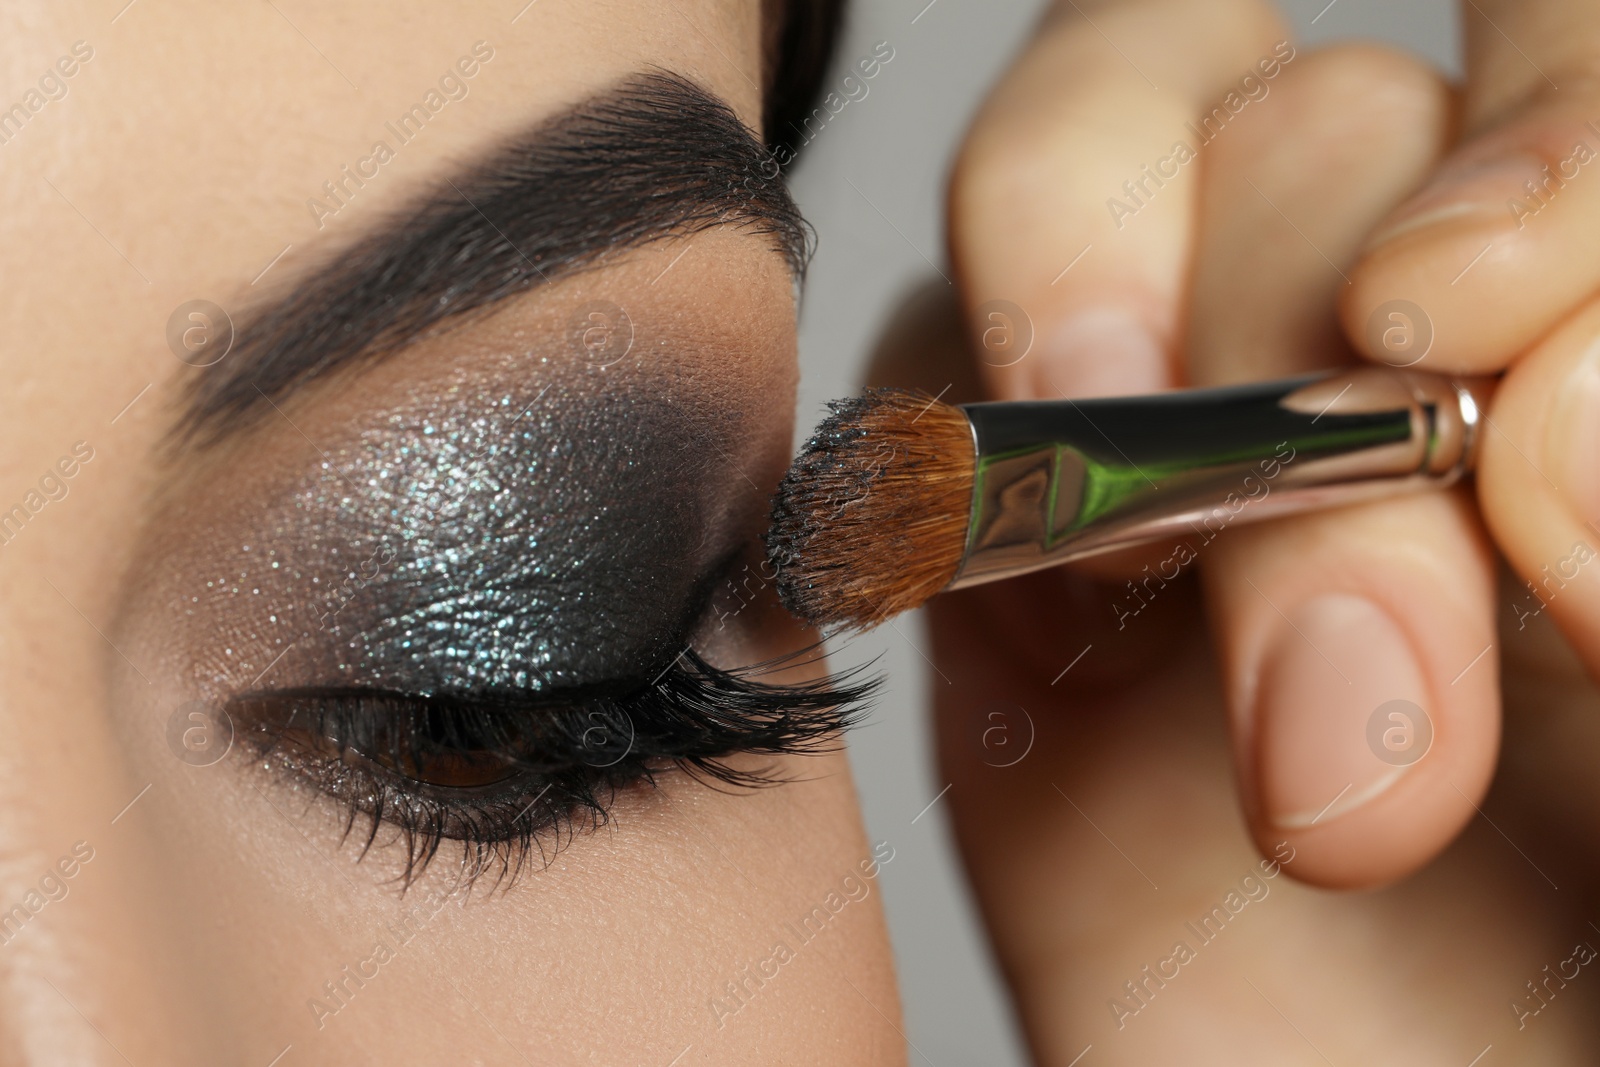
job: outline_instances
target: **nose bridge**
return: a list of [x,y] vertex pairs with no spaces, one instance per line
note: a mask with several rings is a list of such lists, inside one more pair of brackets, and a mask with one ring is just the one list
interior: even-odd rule
[[[20,1065],[51,1063],[99,1064],[117,1058],[117,1052],[100,1040],[75,1007],[58,989],[62,983],[70,984],[65,964],[67,952],[60,932],[41,922],[25,934],[20,931],[6,945],[0,972],[3,977],[3,1004],[0,1008],[0,1063]],[[15,882],[8,870],[4,876],[7,886]]]
[[212,1061],[203,986],[193,962],[182,958],[181,916],[164,913],[160,902],[174,899],[159,843],[147,818],[151,796],[163,785],[132,770],[108,713],[109,671],[120,662],[105,636],[110,597],[98,596],[77,571],[54,560],[29,559],[12,544],[0,559],[0,965],[0,1064],[183,1064]]

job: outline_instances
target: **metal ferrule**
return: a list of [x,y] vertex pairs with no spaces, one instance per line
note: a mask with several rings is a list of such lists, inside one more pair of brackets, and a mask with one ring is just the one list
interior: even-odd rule
[[1365,368],[1267,383],[1126,398],[966,405],[976,452],[974,495],[965,558],[950,588],[975,584],[1158,538],[1177,537],[1203,544],[1234,524],[1423,488],[1446,486],[1458,480],[1474,463],[1480,403],[1467,382],[1418,372]]

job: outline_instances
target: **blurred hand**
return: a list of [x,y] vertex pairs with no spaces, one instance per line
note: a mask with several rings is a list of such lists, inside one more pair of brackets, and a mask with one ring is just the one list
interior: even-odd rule
[[[1284,376],[1365,358],[1432,371],[1508,372],[1491,408],[1477,485],[1237,529],[941,597],[929,609],[941,772],[970,877],[1041,1064],[1103,1063],[1220,1062],[1467,1064],[1493,1044],[1483,1063],[1592,1062],[1600,976],[1586,977],[1600,929],[1589,925],[1600,802],[1588,755],[1600,750],[1599,699],[1578,661],[1600,671],[1600,567],[1591,523],[1600,518],[1600,306],[1584,308],[1600,279],[1600,83],[1600,10],[1570,2],[1466,4],[1470,83],[1461,101],[1416,61],[1373,47],[1295,50],[1268,4],[1243,0],[1064,0],[976,117],[951,179],[949,233],[957,285],[924,292],[904,309],[879,351],[877,383],[918,385],[949,400],[1083,397]],[[1485,801],[1500,745],[1502,693],[1509,717],[1496,794]],[[1519,577],[1501,583],[1486,526]],[[1355,896],[1307,889],[1321,887],[1390,889]]]

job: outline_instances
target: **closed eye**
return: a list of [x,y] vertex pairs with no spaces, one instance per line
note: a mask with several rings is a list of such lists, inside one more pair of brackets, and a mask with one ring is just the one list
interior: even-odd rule
[[786,685],[763,681],[764,676],[805,663],[806,653],[739,670],[722,670],[686,648],[649,682],[632,688],[537,694],[504,689],[418,694],[363,688],[304,688],[258,691],[237,696],[226,707],[259,757],[332,797],[343,809],[346,838],[357,837],[363,856],[376,845],[399,845],[403,851],[402,887],[420,877],[447,842],[459,843],[460,875],[469,883],[487,875],[495,886],[512,881],[536,852],[546,864],[565,839],[605,823],[610,803],[625,790],[653,785],[662,774],[680,773],[732,787],[760,787],[781,781],[770,769],[737,769],[725,760],[736,753],[790,754],[826,751],[861,712],[877,683],[854,675]]
[[[792,411],[793,285],[807,255],[806,231],[766,151],[727,105],[685,80],[662,74],[628,80],[506,143],[433,188],[245,318],[227,359],[195,376],[171,444],[181,466],[165,479],[127,629],[134,647],[189,650],[178,684],[228,711],[262,760],[333,799],[362,854],[393,844],[404,853],[403,886],[457,842],[463,876],[503,881],[580,830],[604,824],[611,801],[673,772],[737,787],[776,780],[734,754],[817,752],[850,720],[871,687],[855,679],[787,685],[771,680],[780,663],[723,671],[686,647],[687,623],[703,615],[706,588],[765,525],[768,495],[787,463]],[[625,313],[633,343],[626,359],[594,363],[572,337],[571,322],[597,301]],[[700,267],[667,274],[665,241],[700,241]],[[765,651],[717,655],[746,660],[772,655],[752,610],[731,628]]]

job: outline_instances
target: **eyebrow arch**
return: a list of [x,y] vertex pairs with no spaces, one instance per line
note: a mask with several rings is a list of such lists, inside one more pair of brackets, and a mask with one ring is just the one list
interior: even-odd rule
[[766,236],[800,279],[814,243],[773,157],[726,103],[685,77],[662,71],[635,75],[514,137],[459,174],[446,177],[381,227],[298,281],[284,297],[244,318],[229,357],[194,380],[174,436],[179,444],[211,445],[231,436],[303,385],[355,364],[381,359],[430,331],[558,278],[594,266],[608,254],[725,225]]

